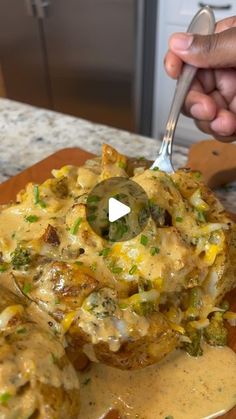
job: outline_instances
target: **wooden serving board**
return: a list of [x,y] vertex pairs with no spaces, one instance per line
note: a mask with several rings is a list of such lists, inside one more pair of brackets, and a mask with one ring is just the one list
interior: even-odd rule
[[[65,148],[51,155],[45,159],[28,168],[0,185],[0,204],[4,204],[15,200],[17,193],[29,182],[33,182],[40,183],[50,177],[52,169],[58,169],[65,165],[81,165],[88,159],[95,156],[94,155],[79,148]],[[236,353],[236,329],[227,325],[229,332],[229,345]],[[230,302],[231,310],[236,312],[236,288],[225,297]],[[219,418],[226,419],[236,419],[236,406],[234,409]],[[117,419],[117,413],[111,413],[111,419]]]

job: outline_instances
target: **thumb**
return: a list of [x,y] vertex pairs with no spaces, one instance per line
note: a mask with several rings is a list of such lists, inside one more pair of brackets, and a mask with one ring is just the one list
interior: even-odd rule
[[177,33],[172,35],[169,41],[169,48],[173,53],[181,58],[185,62],[200,68],[217,68],[236,67],[236,27],[234,27],[212,35],[199,35],[183,33]]

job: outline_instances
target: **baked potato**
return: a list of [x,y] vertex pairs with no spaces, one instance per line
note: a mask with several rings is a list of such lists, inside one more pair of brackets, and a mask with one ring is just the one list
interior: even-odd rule
[[0,404],[0,419],[16,419],[35,418],[42,419],[55,419],[64,418],[77,419],[79,410],[79,385],[76,373],[67,358],[62,344],[57,336],[34,321],[39,317],[39,312],[34,312],[34,317],[31,310],[24,304],[23,300],[1,286],[0,291]]
[[[84,166],[79,168],[68,166],[53,172],[54,177],[39,185],[30,184],[17,196],[17,203],[3,207],[0,216],[0,249],[2,257],[2,270],[9,271],[23,294],[33,301],[60,323],[69,345],[84,351],[93,362],[97,360],[124,369],[141,368],[156,362],[176,347],[182,345],[192,354],[199,354],[202,331],[209,326],[212,314],[219,306],[224,294],[236,285],[235,265],[235,224],[230,219],[219,202],[199,178],[199,173],[180,170],[170,175],[157,170],[147,170],[141,162],[132,170],[129,160],[106,144],[103,148],[102,158],[88,161]],[[130,177],[144,189],[149,199],[150,218],[143,232],[131,240],[115,243],[99,237],[94,233],[86,219],[87,194],[101,181],[116,176],[126,178]]]

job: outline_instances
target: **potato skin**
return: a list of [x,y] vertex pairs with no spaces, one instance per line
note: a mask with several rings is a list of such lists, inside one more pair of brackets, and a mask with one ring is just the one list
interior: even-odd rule
[[178,338],[176,334],[170,330],[164,333],[157,339],[154,333],[133,342],[124,342],[118,352],[111,352],[106,344],[99,344],[94,346],[95,353],[99,361],[117,368],[125,370],[133,370],[143,368],[153,364],[159,361],[177,346]]
[[84,347],[85,352],[88,345],[92,351],[92,357],[98,361],[117,368],[125,370],[133,370],[143,368],[159,361],[166,355],[178,346],[179,336],[176,332],[172,331],[164,317],[159,313],[154,313],[148,317],[150,324],[150,326],[147,334],[141,338],[140,336],[128,340],[122,343],[118,351],[111,351],[107,343],[102,342],[97,344],[91,345],[90,337],[74,324],[69,331],[67,338],[69,345],[75,348]]
[[[76,374],[65,353],[63,346],[55,336],[47,330],[38,325],[31,317],[22,303],[22,300],[1,286],[0,291],[1,298],[0,303],[0,317],[5,310],[16,310],[16,314],[12,316],[10,320],[0,332],[0,417],[3,419],[34,417],[41,419],[77,419],[79,411],[79,385]],[[4,399],[4,394],[7,399]]]

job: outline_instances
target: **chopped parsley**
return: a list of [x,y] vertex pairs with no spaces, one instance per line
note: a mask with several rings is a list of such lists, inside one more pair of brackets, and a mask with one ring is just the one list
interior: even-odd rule
[[177,221],[175,222],[182,222],[183,220],[183,218],[179,216],[177,216],[175,220]]
[[150,253],[153,257],[154,255],[159,253],[160,251],[161,250],[157,247],[151,247],[150,252]]
[[144,246],[146,246],[148,243],[148,237],[147,236],[142,234],[140,239],[140,243]]
[[30,216],[25,216],[25,221],[30,222],[28,223],[33,223],[38,221],[39,219],[39,217],[35,215],[28,215]]
[[22,289],[22,290],[24,294],[28,294],[31,290],[32,289],[32,285],[29,283],[25,283]]
[[77,218],[77,219],[72,227],[71,226],[70,232],[72,235],[76,235],[78,231],[80,225],[83,219],[84,218],[81,217]]
[[133,265],[129,271],[129,274],[132,275],[137,271],[137,265]]
[[99,252],[99,256],[103,256],[104,257],[108,256],[108,255],[111,250],[110,248],[104,248],[103,250]]
[[6,392],[5,392],[1,394],[0,397],[0,403],[4,405],[4,404],[8,404],[6,403],[11,399],[12,395],[10,393]]

